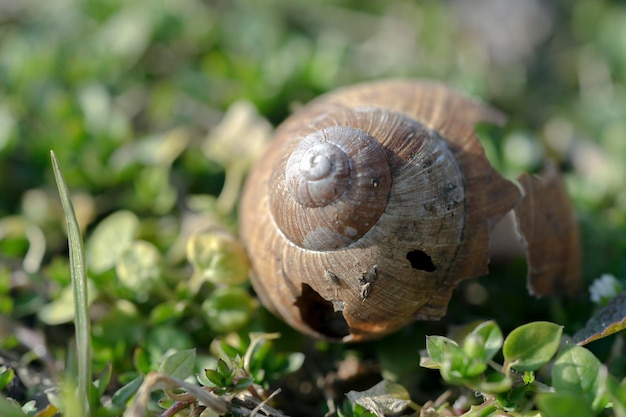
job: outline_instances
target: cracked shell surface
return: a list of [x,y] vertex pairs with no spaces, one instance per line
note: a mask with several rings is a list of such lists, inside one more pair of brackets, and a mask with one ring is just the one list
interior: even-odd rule
[[[355,341],[377,338],[399,329],[416,319],[436,319],[444,315],[453,289],[460,280],[485,275],[489,258],[488,229],[520,200],[518,188],[500,176],[488,162],[474,132],[474,125],[479,122],[502,123],[502,116],[497,112],[439,83],[400,80],[355,85],[321,96],[286,120],[275,132],[274,140],[249,175],[240,206],[240,233],[252,264],[252,284],[266,307],[298,330],[315,337],[332,340]],[[329,179],[330,184],[321,185],[318,180]],[[318,155],[330,149],[329,157]]]

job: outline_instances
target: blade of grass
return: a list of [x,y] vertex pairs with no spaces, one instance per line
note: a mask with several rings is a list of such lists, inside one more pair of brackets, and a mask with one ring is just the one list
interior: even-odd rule
[[79,399],[84,411],[83,416],[89,416],[89,399],[88,395],[92,372],[91,365],[91,354],[90,321],[88,307],[86,272],[82,239],[69,192],[57,159],[53,151],[51,151],[51,158],[53,170],[63,209],[67,227],[71,280],[73,291],[76,339],[77,373],[76,377]]

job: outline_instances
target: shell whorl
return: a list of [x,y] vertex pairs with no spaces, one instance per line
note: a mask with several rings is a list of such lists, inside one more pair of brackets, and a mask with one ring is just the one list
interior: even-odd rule
[[290,195],[302,205],[308,207],[318,207],[326,205],[338,198],[343,194],[350,184],[350,159],[344,150],[339,146],[327,140],[337,134],[339,128],[332,128],[315,132],[307,136],[296,148],[288,160],[285,173],[287,187]]
[[320,251],[336,250],[347,246],[357,241],[374,225],[385,210],[391,187],[391,172],[385,151],[375,138],[354,126],[329,126],[309,133],[294,147],[286,161],[282,160],[272,184],[279,184],[272,196],[272,207],[277,225],[290,241],[301,248]]

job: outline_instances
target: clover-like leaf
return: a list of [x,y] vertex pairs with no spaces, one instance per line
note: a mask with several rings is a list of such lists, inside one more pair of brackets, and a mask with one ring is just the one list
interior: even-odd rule
[[593,410],[597,412],[604,408],[608,401],[608,397],[604,393],[603,385],[600,376],[601,362],[588,350],[579,346],[574,345],[569,347],[560,354],[553,365],[552,372],[552,384],[557,393],[567,393],[578,397],[584,399]]
[[90,238],[86,241],[86,257],[87,264],[91,272],[96,273],[101,273],[115,266],[119,256],[134,239],[139,224],[139,220],[135,214],[129,211],[119,211],[110,215],[101,221],[91,234]]
[[237,238],[227,231],[219,228],[213,228],[193,234],[187,242],[187,258],[194,267],[195,273],[189,285],[192,292],[197,292],[205,281],[217,284],[223,284],[234,285],[244,282],[248,277],[249,266],[247,256],[243,247]]
[[178,351],[166,357],[159,367],[159,372],[174,378],[184,379],[192,374],[195,363],[196,354],[195,349],[184,350]]
[[533,322],[521,326],[513,330],[506,338],[503,345],[503,353],[506,364],[518,371],[535,371],[550,361],[556,352],[558,348],[562,334],[562,326],[548,322]]
[[149,292],[161,276],[161,256],[156,246],[146,241],[139,240],[129,243],[123,251],[119,253],[116,265],[116,270],[119,281],[123,286],[131,291],[136,299],[141,300],[147,298]]

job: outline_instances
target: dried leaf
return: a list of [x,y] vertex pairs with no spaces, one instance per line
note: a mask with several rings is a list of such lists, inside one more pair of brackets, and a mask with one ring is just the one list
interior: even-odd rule
[[383,417],[387,414],[396,414],[404,411],[411,401],[408,393],[405,388],[398,384],[386,380],[385,379],[371,388],[362,392],[350,391],[346,395],[352,402],[360,405],[368,409],[379,417]]
[[593,317],[586,323],[585,327],[577,332],[572,339],[579,345],[584,345],[593,341],[603,338],[620,331],[626,329],[626,290],[615,297]]
[[522,202],[514,209],[520,234],[527,252],[528,274],[528,286],[531,293],[538,296],[563,294],[574,295],[581,289],[581,250],[578,226],[574,211],[561,178],[553,163],[547,163],[541,177],[522,174],[518,179],[525,192]]

